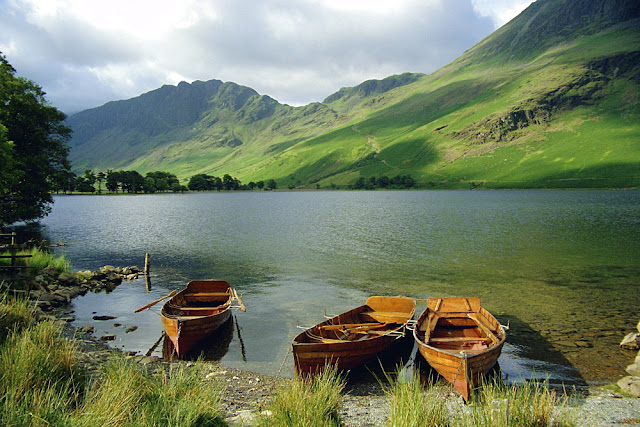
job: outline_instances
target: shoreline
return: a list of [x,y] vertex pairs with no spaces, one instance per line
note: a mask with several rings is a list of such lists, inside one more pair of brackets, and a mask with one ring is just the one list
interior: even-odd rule
[[[221,385],[223,392],[219,409],[221,417],[230,425],[252,425],[259,414],[268,409],[269,401],[279,384],[292,380],[288,378],[272,376],[228,367],[219,362],[206,362],[206,373],[202,381],[210,381]],[[578,387],[571,394],[567,408],[563,410],[578,425],[603,426],[623,425],[640,426],[640,398],[627,397],[601,386],[591,386]],[[188,367],[196,364],[191,361],[166,361],[155,356],[133,355],[114,347],[110,347],[107,342],[95,337],[91,333],[71,325],[68,320],[69,314],[73,312],[69,307],[62,307],[44,316],[59,323],[62,327],[64,336],[72,341],[78,349],[80,363],[86,367],[90,375],[97,375],[101,365],[115,355],[122,355],[147,368],[149,372],[159,372],[181,364]],[[343,395],[341,408],[339,414],[345,426],[373,426],[384,425],[389,412],[389,401],[379,383],[357,383],[353,384],[348,382]],[[463,412],[471,410],[472,406],[464,404],[460,396],[452,388],[446,399],[446,405],[452,417]]]
[[[39,298],[36,303],[39,320],[53,320],[62,326],[64,336],[72,340],[78,349],[78,359],[87,369],[89,375],[98,375],[100,366],[115,355],[121,355],[146,367],[149,372],[167,371],[172,365],[195,366],[194,362],[184,361],[167,361],[155,356],[135,355],[109,345],[107,341],[94,336],[92,331],[70,325],[74,318],[70,303],[79,293],[61,293],[67,285],[58,284],[59,289],[48,293],[49,297],[59,296],[47,302]],[[257,415],[268,408],[268,404],[278,385],[292,380],[288,378],[267,375],[224,366],[221,362],[205,362],[207,372],[203,380],[221,384],[223,392],[219,410],[222,417],[231,425],[252,425]],[[625,424],[640,426],[640,398],[627,397],[599,385],[587,385],[583,387],[575,387],[569,398],[569,405],[566,410],[578,425],[605,426]],[[359,426],[384,425],[389,411],[389,401],[380,384],[375,382],[356,382],[347,382],[339,415],[346,426]],[[464,405],[460,396],[451,389],[446,398],[446,404],[452,417],[462,412],[471,410],[472,405]],[[103,280],[84,288],[94,290],[106,287],[105,283],[115,287],[121,283],[113,277],[113,267],[104,267],[107,271]],[[40,296],[48,294],[42,288]]]

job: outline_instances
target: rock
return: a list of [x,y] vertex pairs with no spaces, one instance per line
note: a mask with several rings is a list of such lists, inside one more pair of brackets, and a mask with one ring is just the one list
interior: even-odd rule
[[94,331],[94,326],[90,324],[88,324],[84,326],[80,329],[83,332],[90,333]]
[[106,276],[106,274],[100,271],[94,271],[91,276],[93,279],[99,281],[105,278]]
[[589,343],[589,342],[582,340],[578,341],[576,341],[575,344],[577,347],[584,348],[590,348],[591,346]]
[[626,370],[628,374],[632,375],[630,376],[640,377],[640,364],[637,363],[627,366]]
[[106,334],[100,338],[101,340],[110,341],[115,340],[116,337],[115,334]]
[[85,271],[80,271],[76,272],[76,276],[81,279],[85,279],[85,280],[90,278],[94,275],[93,274],[90,270],[83,270]]
[[138,274],[136,273],[130,273],[132,274],[125,275],[124,278],[125,280],[129,281],[136,280],[138,278]]
[[109,272],[115,273],[117,269],[113,266],[109,265],[106,265],[100,268],[100,270],[101,272],[106,273],[111,273]]
[[637,325],[637,329],[640,333],[640,320]]
[[160,361],[160,359],[154,356],[138,356],[136,359],[137,362],[143,365],[146,365],[154,363]]
[[38,308],[43,311],[50,311],[52,308],[52,304],[48,301],[39,300],[35,302],[37,307]]
[[93,320],[101,320],[99,321],[107,320],[111,320],[116,318],[115,316],[101,315],[95,315],[94,317],[93,315]]
[[640,397],[640,377],[634,376],[627,376],[619,380],[617,384],[621,389],[624,392],[634,397]]
[[242,410],[238,412],[238,415],[224,420],[228,425],[233,426],[246,426],[257,425],[258,420],[257,415],[254,411],[248,410]]
[[640,349],[640,333],[628,333],[621,342],[620,345],[621,348],[636,350]]
[[37,274],[37,275],[44,276],[44,279],[47,280],[47,278],[52,279],[58,276],[58,271],[55,267],[50,265],[40,270]]
[[126,333],[132,332],[138,329],[138,326],[131,326],[125,330],[125,334]]
[[59,284],[66,286],[73,286],[78,284],[79,282],[78,278],[74,275],[69,273],[63,273],[58,276],[58,280]]

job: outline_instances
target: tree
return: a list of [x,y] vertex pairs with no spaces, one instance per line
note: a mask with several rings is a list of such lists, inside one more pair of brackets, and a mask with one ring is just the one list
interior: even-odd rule
[[[0,178],[0,223],[11,223],[19,221],[33,221],[45,216],[50,212],[53,201],[51,194],[55,186],[55,177],[62,171],[69,170],[70,166],[67,158],[68,150],[66,143],[71,135],[71,129],[63,124],[66,115],[54,107],[49,105],[40,86],[27,79],[15,76],[16,70],[9,64],[4,55],[0,54],[0,123],[3,127],[3,135],[0,140],[0,156],[3,157],[2,176],[11,175],[11,179]],[[12,141],[12,148],[8,149],[8,141]]]
[[223,187],[226,191],[237,190],[239,189],[240,185],[240,181],[234,178],[228,174],[225,174],[222,179]]
[[277,184],[275,180],[271,179],[266,183],[266,185],[267,189],[271,190],[275,190],[277,188]]
[[108,190],[108,191],[117,193],[119,186],[120,180],[120,176],[119,172],[116,172],[112,170],[108,170],[106,176],[106,186]]
[[96,179],[98,183],[98,194],[101,194],[101,186],[103,181],[105,180],[106,176],[104,172],[100,172],[96,175]]

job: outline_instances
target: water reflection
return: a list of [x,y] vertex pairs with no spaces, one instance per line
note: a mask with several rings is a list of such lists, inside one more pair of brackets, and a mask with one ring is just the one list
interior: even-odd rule
[[[297,332],[296,323],[311,325],[321,322],[324,309],[337,314],[361,304],[370,295],[404,295],[419,298],[435,296],[476,296],[503,323],[512,318],[513,343],[510,338],[501,359],[502,369],[513,379],[521,369],[531,376],[534,371],[562,379],[570,377],[577,381],[604,381],[623,373],[629,359],[618,351],[618,341],[637,324],[637,308],[640,303],[640,191],[578,191],[390,192],[312,192],[158,195],[100,197],[58,197],[51,215],[42,222],[42,233],[52,242],[64,241],[68,244],[55,250],[71,259],[75,269],[96,269],[106,264],[120,266],[143,265],[145,252],[152,254],[152,289],[146,290],[143,280],[123,284],[109,295],[89,294],[74,301],[77,326],[91,322],[91,312],[116,315],[120,324],[140,326],[134,333],[124,333],[106,321],[96,326],[96,334],[116,331],[115,347],[145,353],[161,334],[160,319],[153,310],[132,315],[134,309],[184,286],[189,280],[216,278],[226,280],[240,292],[248,311],[237,316],[237,329],[221,362],[229,366],[275,374],[288,356],[290,341]],[[281,374],[292,375],[289,365]],[[240,330],[243,344],[236,338]]]
[[[228,320],[211,334],[203,339],[186,354],[180,360],[196,360],[200,359],[210,361],[219,361],[227,354],[233,336],[236,323],[232,315]],[[162,356],[164,360],[170,361],[179,360],[175,351],[175,347],[172,341],[163,333]],[[238,334],[237,338],[243,346],[241,336]],[[245,355],[244,360],[247,360]]]

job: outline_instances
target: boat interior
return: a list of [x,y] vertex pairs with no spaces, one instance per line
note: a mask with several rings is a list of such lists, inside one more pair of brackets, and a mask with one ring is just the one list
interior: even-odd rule
[[403,326],[413,317],[415,309],[415,300],[408,298],[394,298],[374,296],[369,298],[364,306],[333,318],[329,321],[307,330],[305,335],[312,342],[332,343],[370,339],[378,336],[395,334],[399,336],[404,336]]
[[481,352],[500,342],[498,326],[492,324],[482,313],[479,298],[438,298],[429,300],[427,320],[420,325],[418,336],[427,344],[435,348],[443,350],[460,351],[464,350],[469,353]]

